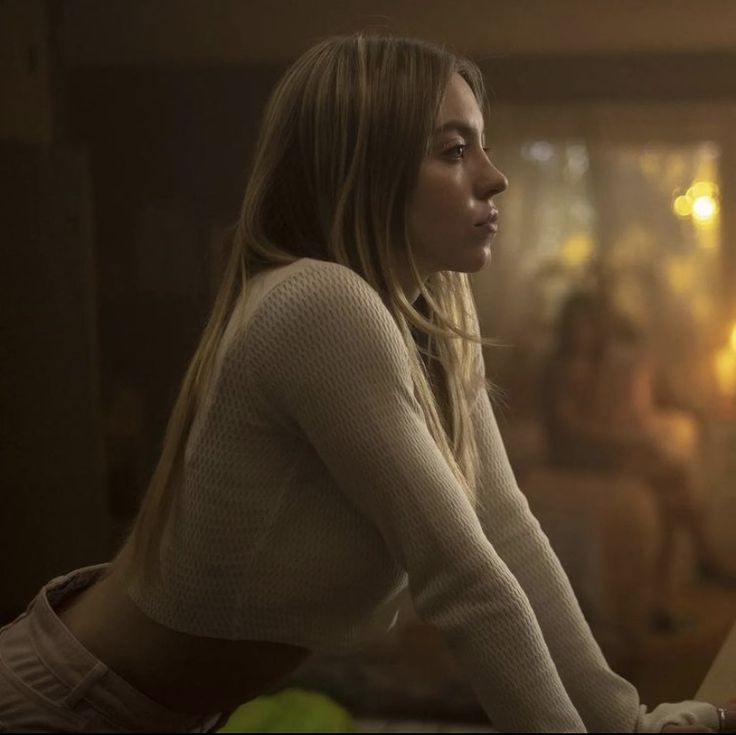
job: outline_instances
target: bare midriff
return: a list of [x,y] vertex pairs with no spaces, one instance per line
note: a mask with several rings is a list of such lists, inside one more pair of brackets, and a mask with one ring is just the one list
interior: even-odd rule
[[227,640],[194,636],[170,629],[149,618],[132,602],[124,587],[113,573],[55,608],[61,621],[90,652],[131,685],[156,703],[176,712],[206,716],[221,712],[228,713],[247,701],[271,690],[311,654],[308,649],[283,643],[247,640]]

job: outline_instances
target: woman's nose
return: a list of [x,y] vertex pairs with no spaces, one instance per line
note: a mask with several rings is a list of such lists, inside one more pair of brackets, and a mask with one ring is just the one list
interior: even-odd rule
[[505,191],[508,187],[508,180],[504,174],[491,163],[488,166],[484,172],[484,174],[479,183],[480,193],[480,198],[484,199],[488,199]]

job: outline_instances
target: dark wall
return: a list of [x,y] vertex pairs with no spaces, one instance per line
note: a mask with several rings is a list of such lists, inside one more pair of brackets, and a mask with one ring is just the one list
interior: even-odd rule
[[556,54],[534,56],[504,55],[492,56],[478,60],[483,70],[492,96],[500,102],[511,104],[580,102],[593,101],[616,102],[698,100],[703,101],[736,100],[736,55],[733,51],[678,54],[649,53],[645,54],[598,54],[590,56]]
[[95,185],[95,222],[99,293],[102,386],[106,413],[112,417],[108,433],[108,452],[113,456],[112,513],[123,519],[131,517],[157,458],[169,412],[180,381],[204,324],[210,302],[214,264],[212,251],[222,229],[236,222],[263,106],[281,69],[255,67],[244,69],[105,69],[75,72],[67,80],[65,126],[70,139],[88,148]]
[[0,155],[4,176],[0,177],[0,211],[3,263],[0,273],[0,331],[2,351],[0,366],[0,464],[2,471],[0,501],[0,617],[4,619],[20,610],[45,580],[79,566],[105,561],[108,549],[108,515],[98,375],[97,320],[88,161],[82,150],[23,144],[1,144]]

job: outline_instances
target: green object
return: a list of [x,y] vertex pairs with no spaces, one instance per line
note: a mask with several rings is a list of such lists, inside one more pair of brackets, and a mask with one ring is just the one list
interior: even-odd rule
[[321,693],[295,688],[288,688],[275,694],[260,696],[238,707],[218,732],[223,733],[275,732],[288,733],[312,732],[331,733],[352,733],[358,731],[349,712],[329,697]]

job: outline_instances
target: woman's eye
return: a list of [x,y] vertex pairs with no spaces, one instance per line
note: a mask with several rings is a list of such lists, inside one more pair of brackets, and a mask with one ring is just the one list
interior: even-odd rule
[[453,158],[460,158],[464,157],[464,152],[467,146],[464,144],[458,144],[449,149],[447,152]]

